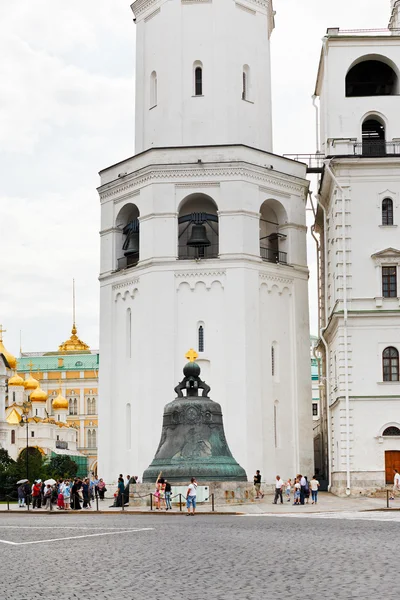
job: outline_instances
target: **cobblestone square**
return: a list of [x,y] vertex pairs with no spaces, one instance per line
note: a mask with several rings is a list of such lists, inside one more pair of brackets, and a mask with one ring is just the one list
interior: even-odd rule
[[399,598],[395,586],[398,561],[399,513],[364,513],[358,518],[356,513],[341,515],[304,515],[304,519],[288,516],[214,516],[198,515],[193,518],[182,515],[90,515],[18,516],[0,515],[0,551],[2,570],[0,595],[7,600],[33,600],[39,598],[54,598],[68,600],[76,598],[162,600],[166,599],[246,600],[261,597],[269,599],[306,598],[350,599]]

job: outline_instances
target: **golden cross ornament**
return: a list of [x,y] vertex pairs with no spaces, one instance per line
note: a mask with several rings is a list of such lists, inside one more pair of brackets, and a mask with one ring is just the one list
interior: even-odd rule
[[185,356],[185,358],[189,360],[191,363],[195,362],[198,357],[198,356],[197,352],[193,349],[190,349]]
[[32,372],[32,368],[33,368],[34,364],[31,359],[29,363],[27,363],[28,368],[29,366],[30,372],[30,373]]

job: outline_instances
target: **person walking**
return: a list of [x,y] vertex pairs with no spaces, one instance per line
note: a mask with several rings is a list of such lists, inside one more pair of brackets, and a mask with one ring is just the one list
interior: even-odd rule
[[273,503],[277,504],[279,497],[280,499],[281,504],[283,504],[282,487],[283,489],[284,483],[283,481],[279,475],[276,476],[275,489],[275,495]]
[[70,482],[67,478],[64,483],[63,486],[62,491],[64,499],[64,504],[65,510],[70,510],[71,485]]
[[[196,479],[192,476],[191,481],[191,482],[188,487],[186,498],[187,502],[187,511],[188,509],[187,515],[190,516],[194,516],[196,507],[197,485]],[[191,510],[192,507],[192,512]]]
[[310,492],[310,488],[307,476],[305,476],[306,483],[305,486],[305,503],[308,504],[309,504]]
[[394,479],[392,493],[390,497],[391,500],[394,500],[396,491],[400,491],[400,474],[397,469],[393,469],[394,475]]
[[51,506],[52,488],[50,484],[47,484],[44,491],[44,500],[43,505],[45,509],[51,511]]
[[262,498],[264,497],[264,495],[261,491],[261,475],[259,470],[257,470],[255,475],[254,476],[254,484],[256,492],[256,496],[255,499]]
[[292,483],[290,478],[289,478],[286,483],[286,494],[287,502],[290,502],[291,499],[290,499]]
[[74,510],[81,510],[81,506],[80,502],[81,498],[80,493],[82,483],[81,482],[78,478],[75,478],[71,490],[71,494],[72,504],[71,508]]
[[32,509],[39,508],[41,507],[41,496],[40,498],[41,490],[41,484],[35,481],[32,488]]
[[90,482],[88,478],[87,478],[83,481],[82,485],[83,503],[83,509],[89,509],[91,508],[90,499]]
[[18,504],[19,508],[24,508],[25,506],[25,500],[26,496],[25,489],[25,484],[20,484],[17,490],[18,494]]
[[116,505],[117,507],[121,507],[123,506],[124,498],[124,493],[125,489],[124,480],[122,476],[120,476],[118,480],[118,493]]
[[171,484],[165,478],[165,496],[166,510],[172,510],[171,501]]
[[105,492],[107,491],[105,482],[104,482],[102,478],[100,478],[98,486],[99,493],[99,497],[101,501],[104,501]]
[[313,475],[313,477],[310,482],[311,491],[312,499],[312,504],[317,504],[318,492],[320,485],[319,481],[317,480],[315,475]]
[[294,501],[293,505],[300,505],[300,503],[301,491],[300,493],[301,487],[299,478],[297,478],[295,479],[294,490]]
[[298,477],[300,481],[300,504],[303,505],[304,505],[305,502],[306,486],[307,481],[306,478],[302,475],[300,473]]

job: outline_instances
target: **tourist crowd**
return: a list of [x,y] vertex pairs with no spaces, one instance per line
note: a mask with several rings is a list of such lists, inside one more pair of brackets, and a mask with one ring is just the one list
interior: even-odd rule
[[[301,474],[299,474],[292,479],[289,479],[285,481],[278,475],[276,476],[275,487],[275,494],[273,503],[277,504],[279,499],[282,505],[284,491],[287,502],[291,502],[291,496],[293,493],[293,505],[300,505],[309,504],[310,495],[312,500],[312,504],[317,504],[318,498],[318,492],[320,484],[315,475],[313,477],[309,482],[308,477]],[[256,491],[256,499],[263,498],[264,495],[261,491],[261,475],[259,469],[254,476],[254,483]]]

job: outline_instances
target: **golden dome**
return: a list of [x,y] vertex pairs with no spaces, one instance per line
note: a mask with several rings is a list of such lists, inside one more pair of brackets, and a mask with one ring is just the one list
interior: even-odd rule
[[56,410],[68,410],[69,406],[68,400],[59,393],[57,397],[53,400],[52,405],[53,409]]
[[85,351],[90,349],[88,345],[78,338],[77,333],[77,328],[74,322],[73,325],[70,338],[59,346],[59,351],[64,352],[68,352]]
[[16,373],[8,380],[8,385],[11,386],[23,386],[24,388],[25,382],[25,381],[21,376]]
[[30,397],[31,402],[44,402],[48,399],[48,394],[38,386],[31,394]]
[[38,380],[33,377],[32,378],[32,374],[30,374],[29,378],[25,380],[24,385],[25,383],[25,389],[28,390],[28,391],[37,389],[39,386],[40,385]]
[[2,335],[5,330],[3,330],[1,324],[0,326],[0,354],[3,354],[7,361],[7,362],[11,369],[16,369],[17,367],[17,359],[10,353],[5,349],[3,342]]

